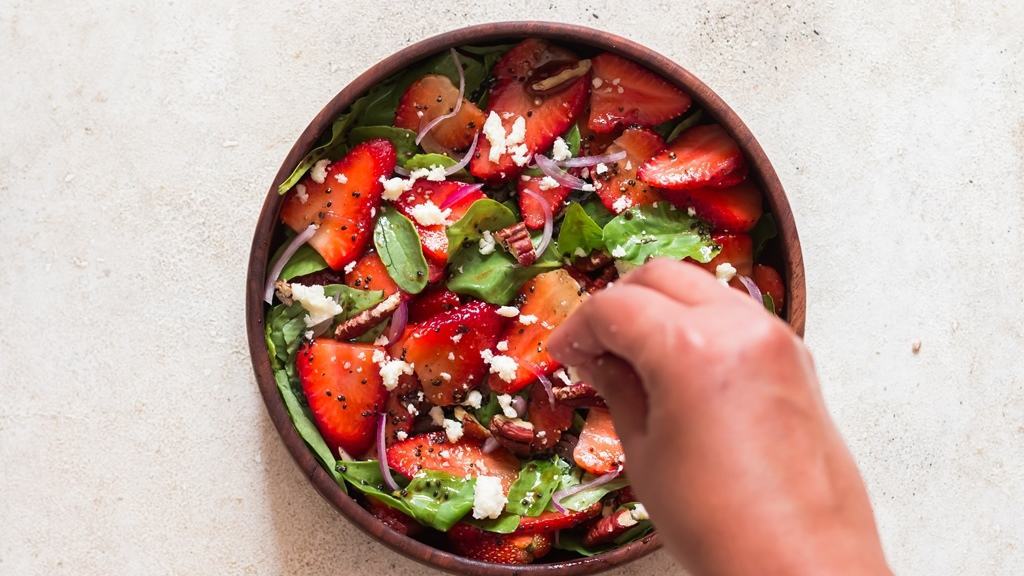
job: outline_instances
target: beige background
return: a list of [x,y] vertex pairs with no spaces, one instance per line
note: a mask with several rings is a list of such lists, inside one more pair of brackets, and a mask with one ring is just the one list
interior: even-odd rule
[[[303,3],[288,8],[191,0],[168,2],[5,2],[0,11],[0,574],[421,574],[428,571],[376,544],[352,527],[313,492],[280,444],[256,392],[244,337],[242,293],[250,236],[263,196],[289,146],[324,102],[358,73],[411,41],[467,23],[528,18],[581,22],[631,37],[680,61],[721,94],[757,134],[789,192],[805,248],[809,309],[807,339],[816,354],[828,401],[866,476],[889,557],[901,574],[1021,574],[1024,570],[1024,378],[1024,2],[1002,2],[674,2],[580,1],[479,3],[442,0],[410,6],[378,1]],[[667,556],[659,553],[616,574],[678,572]]]

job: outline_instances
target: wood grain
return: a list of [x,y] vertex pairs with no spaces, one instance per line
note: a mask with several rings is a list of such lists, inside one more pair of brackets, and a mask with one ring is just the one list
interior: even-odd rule
[[249,261],[246,289],[246,322],[251,358],[258,385],[269,414],[291,455],[319,493],[353,523],[397,552],[430,566],[455,573],[492,576],[505,575],[572,575],[593,574],[647,555],[660,547],[657,533],[599,556],[523,566],[507,566],[477,562],[455,555],[402,535],[386,527],[342,491],[321,466],[294,428],[275,383],[264,339],[264,307],[262,293],[279,210],[283,199],[277,192],[277,188],[335,118],[366,90],[418,60],[454,46],[514,41],[530,36],[542,37],[567,45],[612,52],[637,61],[672,81],[692,95],[695,101],[731,133],[745,152],[779,226],[783,273],[789,294],[785,317],[798,335],[804,334],[806,300],[802,254],[795,222],[782,186],[769,160],[753,135],[731,108],[716,94],[691,73],[671,60],[632,41],[603,31],[570,24],[542,22],[503,22],[468,27],[448,32],[423,40],[392,55],[370,68],[338,93],[316,116],[294,144],[270,186],[255,229]]

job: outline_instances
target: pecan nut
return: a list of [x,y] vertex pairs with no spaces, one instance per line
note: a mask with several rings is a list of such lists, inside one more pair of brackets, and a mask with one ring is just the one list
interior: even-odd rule
[[454,417],[462,423],[464,435],[470,438],[478,440],[484,440],[488,438],[492,435],[489,429],[485,427],[470,413],[462,407],[456,407],[454,410]]
[[605,407],[605,403],[596,390],[590,385],[584,382],[577,382],[570,385],[554,388],[552,392],[556,402],[577,408],[590,407]]
[[531,453],[531,444],[534,439],[534,427],[532,423],[516,418],[509,418],[499,414],[493,417],[490,424],[490,431],[500,444],[516,455],[527,456]]
[[495,237],[516,260],[522,266],[529,266],[536,262],[538,256],[535,251],[529,232],[524,222],[518,222],[518,223],[500,230],[495,233]]
[[345,321],[335,329],[335,338],[339,340],[347,340],[363,335],[390,315],[398,308],[402,301],[402,296],[401,292],[396,292],[374,306]]
[[277,298],[284,304],[287,306],[291,306],[293,302],[292,295],[291,285],[285,281],[279,280],[274,283]]
[[540,67],[531,74],[528,85],[528,91],[537,96],[544,96],[555,93],[568,86],[570,82],[587,74],[590,70],[592,65],[591,60],[585,59],[574,63],[558,62],[552,62]]

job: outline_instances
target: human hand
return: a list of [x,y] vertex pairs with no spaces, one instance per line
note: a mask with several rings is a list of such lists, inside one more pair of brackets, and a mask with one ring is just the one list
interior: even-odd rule
[[549,351],[563,363],[576,368],[606,399],[625,450],[627,474],[671,553],[696,574],[889,574],[876,530],[872,510],[858,470],[824,406],[810,353],[788,326],[742,292],[724,287],[710,274],[689,263],[657,259],[636,270],[582,304],[551,336]]

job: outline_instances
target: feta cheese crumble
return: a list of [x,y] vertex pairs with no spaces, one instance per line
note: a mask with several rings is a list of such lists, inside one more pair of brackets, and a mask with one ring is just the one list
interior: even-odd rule
[[525,325],[531,325],[537,322],[538,317],[534,315],[519,315],[519,322]]
[[717,280],[724,285],[728,285],[729,281],[734,278],[737,272],[736,268],[730,263],[726,262],[718,265],[715,272]]
[[552,157],[554,161],[561,162],[570,159],[572,156],[571,150],[569,149],[568,145],[564,139],[559,136],[555,141],[552,148]]
[[306,204],[309,198],[306,186],[302,184],[296,184],[296,196],[301,204]]
[[509,318],[516,317],[519,313],[519,309],[515,307],[511,306],[502,306],[497,309],[496,313],[501,316]]
[[473,517],[477,519],[495,519],[500,516],[507,502],[507,498],[504,494],[500,478],[493,476],[477,476],[474,491]]
[[409,212],[418,223],[423,226],[440,225],[446,225],[448,216],[452,213],[450,209],[442,210],[431,201],[429,200],[421,204],[410,207]]
[[504,415],[509,418],[517,418],[519,415],[512,405],[512,397],[508,394],[502,394],[497,396],[498,403]]
[[358,262],[354,260],[344,266],[344,272],[347,274],[353,272]]
[[598,163],[596,166],[595,171],[598,175],[603,174],[608,172],[608,166],[604,163]]
[[415,365],[399,359],[392,359],[381,363],[379,373],[382,379],[384,387],[389,391],[393,390],[397,387],[399,380],[402,375],[411,375]]
[[538,184],[538,188],[542,191],[553,189],[558,187],[559,183],[553,178],[549,176],[544,176]]
[[687,208],[687,212],[688,216],[692,217],[696,216],[696,211],[694,207],[691,206]]
[[496,112],[491,111],[483,126],[482,132],[491,145],[489,152],[488,159],[492,162],[498,162],[500,158],[506,151],[506,133],[501,119]]
[[433,406],[428,413],[431,418],[433,424],[437,426],[442,426],[445,419],[444,416],[443,409],[438,406]]
[[467,395],[465,399],[462,403],[463,406],[467,406],[472,408],[479,409],[482,405],[482,395],[480,391],[476,390],[471,390]]
[[514,358],[504,355],[494,355],[492,351],[488,350],[482,350],[481,356],[486,364],[488,364],[490,368],[489,372],[497,375],[506,382],[512,382],[516,376],[518,369],[518,363]]
[[403,441],[407,439],[409,435],[404,431],[400,430],[396,432],[396,437],[399,441]]
[[327,174],[327,168],[331,163],[331,161],[327,159],[321,159],[314,164],[310,171],[310,178],[315,182],[319,184],[325,183]]
[[626,249],[622,246],[617,246],[612,249],[610,253],[613,258],[624,258],[626,255]]
[[637,503],[632,510],[631,514],[632,518],[638,521],[649,520],[649,515],[645,508],[643,504]]
[[628,209],[632,206],[632,200],[627,196],[621,196],[613,202],[612,208],[616,213],[620,213]]
[[442,424],[442,426],[445,432],[449,442],[453,443],[457,442],[463,435],[463,428],[462,423],[455,420],[445,419]]
[[496,345],[496,349],[499,351],[508,351],[509,348],[507,339],[499,342]]
[[338,172],[335,176],[334,175],[336,181],[340,183],[341,184],[345,184],[349,181],[348,180],[347,176],[343,173]]
[[411,190],[415,180],[413,179],[405,179],[400,177],[396,177],[388,179],[382,175],[379,180],[383,185],[383,189],[382,196],[385,200],[394,201],[400,197],[402,193]]
[[293,282],[290,286],[293,300],[298,301],[307,312],[304,318],[304,322],[307,327],[313,327],[331,319],[343,311],[342,305],[324,293],[324,286],[320,285],[307,286]]
[[484,230],[481,238],[479,242],[479,251],[481,255],[487,255],[492,253],[495,251],[496,243],[495,239],[490,231]]

